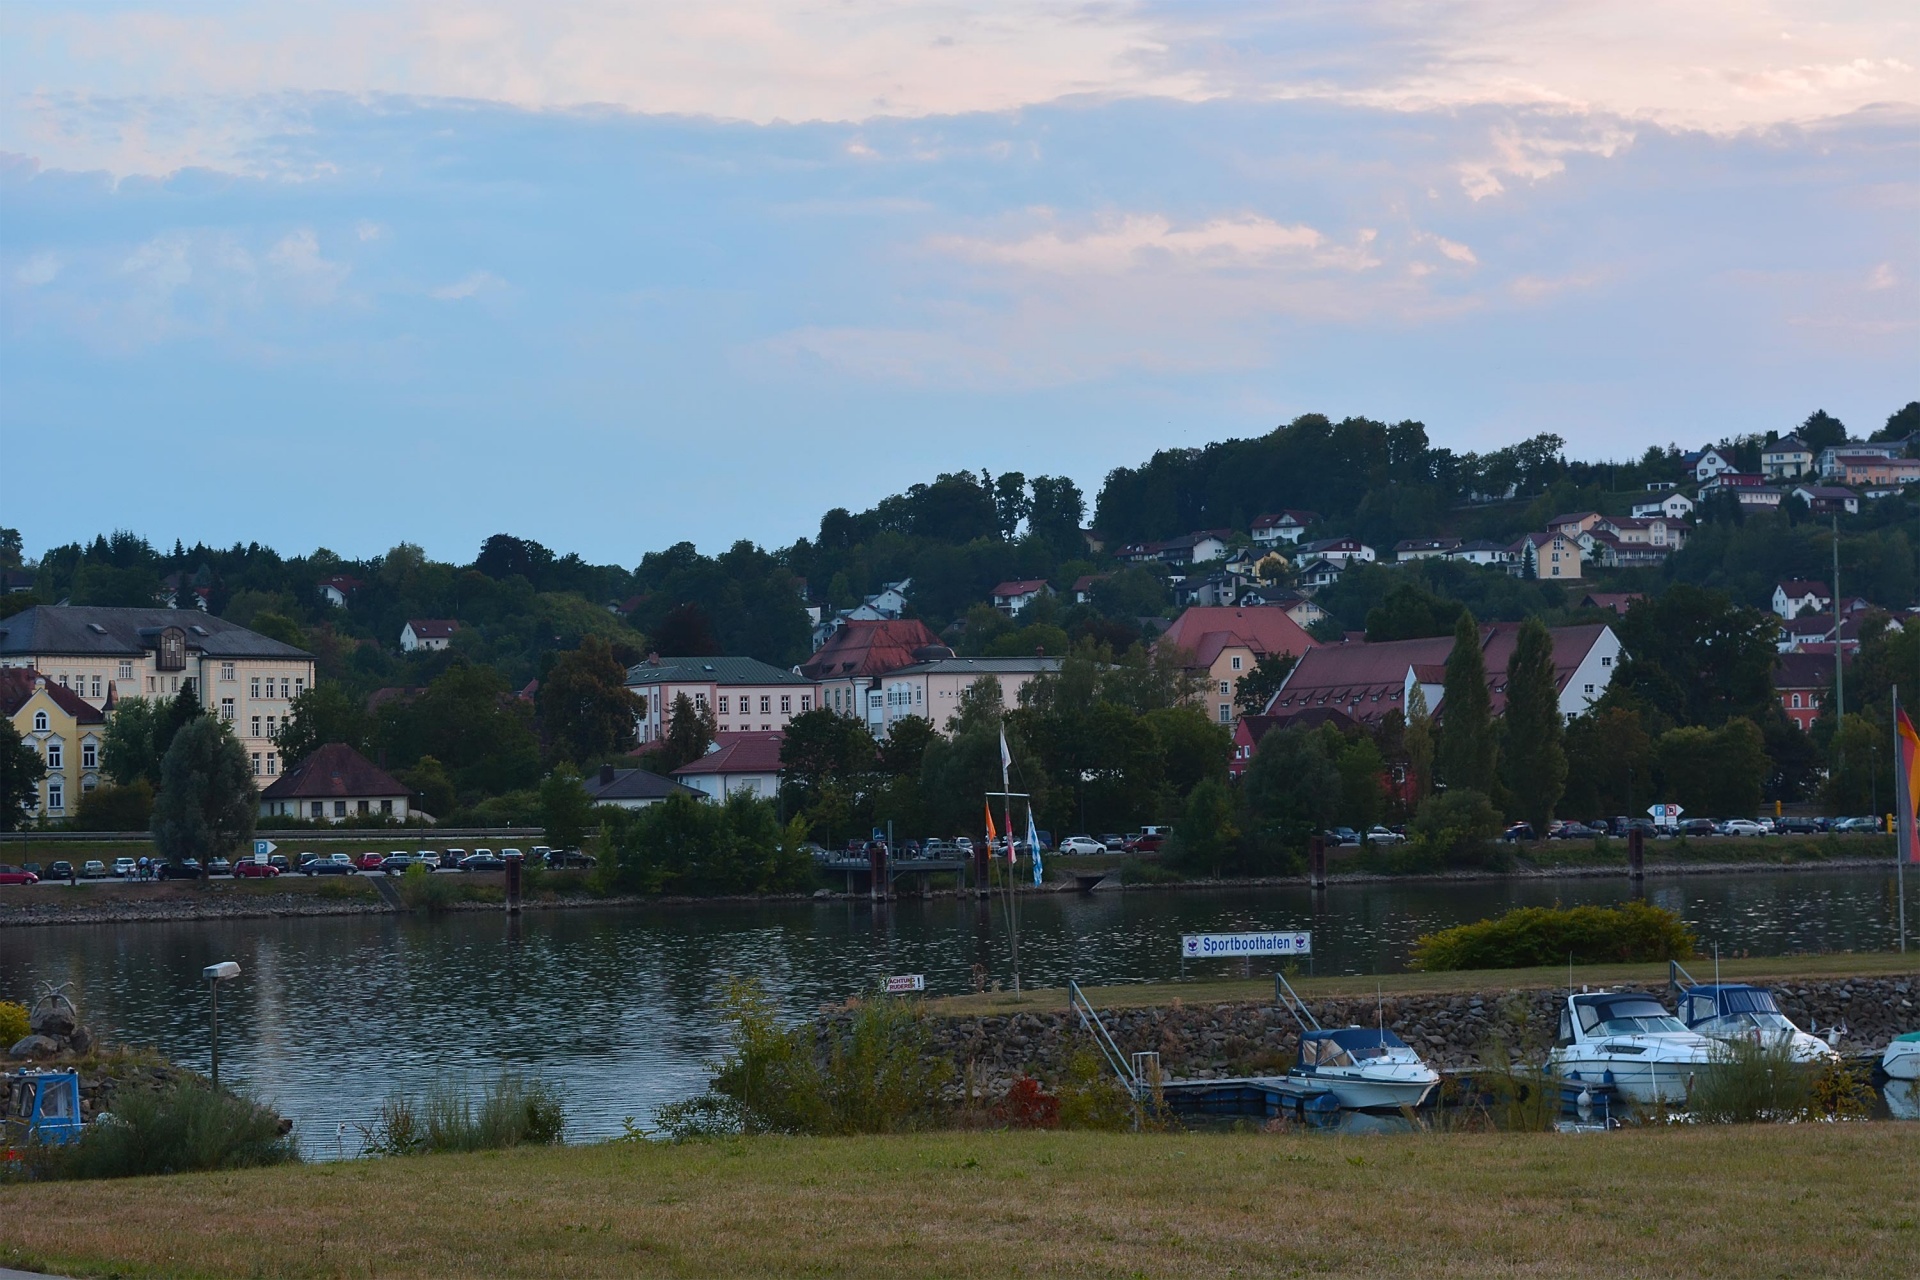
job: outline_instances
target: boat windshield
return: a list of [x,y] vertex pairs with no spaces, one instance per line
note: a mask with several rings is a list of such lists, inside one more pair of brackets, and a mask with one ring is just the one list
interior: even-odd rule
[[1709,1024],[1715,1034],[1724,1035],[1756,1028],[1773,1035],[1790,1034],[1797,1030],[1788,1018],[1778,1013],[1745,1012],[1724,1015]]
[[1590,1035],[1649,1034],[1684,1032],[1687,1028],[1653,999],[1637,996],[1633,997],[1586,1001],[1577,1004],[1583,1030]]

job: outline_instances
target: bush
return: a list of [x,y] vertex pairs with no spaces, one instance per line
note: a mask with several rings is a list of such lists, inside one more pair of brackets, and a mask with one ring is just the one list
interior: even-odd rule
[[369,1134],[365,1149],[371,1155],[459,1152],[559,1143],[564,1132],[564,1109],[559,1092],[548,1083],[504,1071],[484,1086],[477,1099],[466,1077],[441,1079],[418,1101],[407,1095],[392,1094],[383,1105],[381,1114]]
[[1462,925],[1419,937],[1413,948],[1413,967],[1428,971],[1519,968],[1578,963],[1642,962],[1690,958],[1694,954],[1696,938],[1675,913],[1643,903],[1629,902],[1617,907],[1515,908],[1498,919]]
[[159,1089],[124,1088],[115,1095],[112,1113],[87,1126],[78,1142],[64,1148],[49,1149],[44,1174],[54,1177],[78,1179],[112,1178],[248,1168],[296,1161],[298,1157],[293,1141],[274,1112],[252,1101],[196,1082],[181,1082]]
[[1694,1079],[1687,1107],[1700,1121],[1711,1123],[1747,1123],[1795,1119],[1805,1115],[1812,1101],[1811,1076],[1794,1061],[1791,1046],[1776,1040],[1757,1043],[1744,1038],[1719,1042],[1713,1051],[1714,1065]]
[[398,888],[401,899],[411,910],[425,910],[431,913],[443,912],[458,898],[461,887],[454,878],[435,875],[424,864],[416,863],[406,868],[402,874]]
[[1081,1050],[1069,1061],[1065,1078],[1057,1088],[1060,1125],[1065,1128],[1116,1131],[1132,1128],[1139,1117],[1138,1108],[1132,1096],[1107,1067],[1104,1059],[1091,1050]]
[[1479,865],[1498,860],[1500,851],[1490,849],[1489,844],[1501,831],[1501,819],[1488,797],[1479,791],[1461,788],[1430,796],[1423,801],[1408,828],[1412,853],[1441,866]]
[[25,1005],[14,1002],[0,1001],[0,1049],[9,1048],[30,1033],[29,1013]]

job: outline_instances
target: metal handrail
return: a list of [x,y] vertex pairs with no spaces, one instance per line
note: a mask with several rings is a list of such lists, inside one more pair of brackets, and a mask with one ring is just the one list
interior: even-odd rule
[[1685,977],[1687,988],[1701,985],[1697,979],[1677,960],[1669,960],[1669,973],[1668,994],[1671,998],[1684,989],[1681,985],[1680,978]]
[[1082,1026],[1092,1032],[1099,1051],[1109,1067],[1130,1091],[1137,1089],[1139,1078],[1114,1040],[1097,1011],[1075,980],[1069,979],[1068,990],[1070,1006],[1078,1016]]
[[1275,972],[1275,987],[1276,1003],[1295,1017],[1297,1023],[1303,1032],[1310,1030],[1322,1030],[1321,1025],[1303,1000],[1293,989],[1283,973]]

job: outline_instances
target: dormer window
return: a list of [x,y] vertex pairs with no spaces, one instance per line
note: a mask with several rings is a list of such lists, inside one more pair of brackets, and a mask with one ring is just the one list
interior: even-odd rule
[[157,669],[164,671],[177,671],[184,670],[186,665],[184,632],[180,628],[168,627],[160,632],[156,661]]
[[33,721],[34,732],[45,732],[49,730],[49,717],[45,711],[36,711]]

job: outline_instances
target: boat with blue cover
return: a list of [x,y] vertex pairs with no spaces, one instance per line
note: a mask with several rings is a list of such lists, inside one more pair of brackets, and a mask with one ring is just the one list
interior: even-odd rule
[[1340,1028],[1323,1028],[1283,975],[1275,974],[1276,1002],[1294,1016],[1301,1030],[1297,1059],[1287,1079],[1327,1090],[1343,1108],[1358,1110],[1420,1107],[1440,1083],[1440,1075],[1398,1036],[1385,1028],[1383,1015],[1375,1029],[1356,1025]]
[[1724,1043],[1744,1042],[1784,1048],[1796,1064],[1821,1065],[1838,1060],[1839,1055],[1831,1044],[1799,1028],[1780,1009],[1771,990],[1743,983],[1713,983],[1679,987],[1676,1003],[1680,1021],[1687,1029]]

